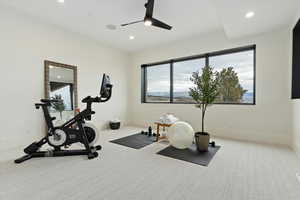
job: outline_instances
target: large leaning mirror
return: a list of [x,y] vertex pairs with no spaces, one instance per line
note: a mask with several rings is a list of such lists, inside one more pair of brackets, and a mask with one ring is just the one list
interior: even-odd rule
[[56,125],[60,125],[72,118],[75,114],[75,111],[78,106],[77,91],[77,67],[75,66],[53,62],[51,61],[45,61],[45,99],[52,99],[61,100],[57,103],[53,103],[49,111],[51,116],[57,118],[52,122]]

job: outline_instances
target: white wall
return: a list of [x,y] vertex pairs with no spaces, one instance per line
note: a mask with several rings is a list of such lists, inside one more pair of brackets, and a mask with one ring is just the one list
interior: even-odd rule
[[[299,156],[300,158],[300,100],[298,99],[293,99],[295,100],[291,100],[292,112],[292,130],[293,134],[292,145],[294,149]],[[295,18],[292,24],[291,23],[290,32],[290,68],[292,68],[292,44],[293,46],[292,39],[293,29],[300,17],[300,11],[299,9],[299,13]],[[290,76],[289,83],[291,86],[291,80],[292,74],[290,70]]]
[[102,75],[104,72],[110,74],[114,85],[112,99],[108,102],[104,104],[95,104],[94,107],[96,114],[93,121],[100,128],[110,119],[117,117],[126,120],[127,107],[128,77],[127,79],[128,61],[128,55],[122,52],[98,44],[94,41],[79,35],[67,32],[55,26],[46,25],[31,17],[20,15],[11,10],[0,7],[0,97],[1,107],[0,122],[1,126],[0,137],[0,149],[8,149],[23,145],[27,145],[35,139],[41,138],[44,134],[44,122],[42,111],[34,109],[34,103],[39,101],[43,97],[44,91],[44,71],[43,60],[49,60],[78,66],[78,88],[79,100],[88,95],[98,95],[99,93]]
[[293,142],[292,144],[295,151],[299,156],[300,158],[300,100],[293,100],[292,104],[292,108],[293,126]]
[[131,123],[143,126],[149,125],[159,118],[164,113],[173,113],[181,119],[190,123],[197,132],[200,128],[201,120],[200,111],[192,105],[150,104],[141,104],[141,64],[162,61],[167,59],[195,55],[220,50],[248,45],[257,44],[256,100],[258,104],[254,106],[238,105],[216,105],[210,108],[207,113],[206,126],[211,135],[239,139],[268,143],[283,144],[290,145],[291,141],[291,116],[289,100],[290,96],[290,90],[287,84],[290,75],[287,69],[289,67],[289,33],[287,27],[286,29],[277,31],[256,37],[233,41],[229,41],[222,32],[202,36],[152,49],[145,50],[132,55],[132,72],[131,87],[132,93],[130,99]]

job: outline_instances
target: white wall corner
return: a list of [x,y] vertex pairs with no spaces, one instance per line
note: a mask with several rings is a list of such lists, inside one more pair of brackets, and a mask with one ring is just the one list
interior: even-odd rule
[[293,149],[299,158],[300,158],[300,146],[294,143],[293,148]]

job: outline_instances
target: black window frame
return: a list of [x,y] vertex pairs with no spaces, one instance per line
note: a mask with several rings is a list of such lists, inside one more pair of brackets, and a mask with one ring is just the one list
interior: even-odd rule
[[[209,66],[209,58],[212,57],[230,54],[253,50],[253,76],[254,74],[253,81],[253,103],[215,103],[213,104],[220,105],[256,105],[256,45],[254,44],[255,45],[251,45],[240,47],[234,48],[218,51],[202,54],[179,58],[171,59],[159,62],[144,64],[141,65],[141,103],[154,104],[196,104],[192,102],[174,102],[173,99],[173,94],[174,90],[173,85],[173,77],[174,79],[173,72],[173,66],[174,62],[179,62],[192,60],[197,59],[205,59],[205,64]],[[146,101],[147,79],[147,68],[150,67],[154,67],[158,65],[162,65],[164,64],[170,64],[170,101],[168,102],[152,102]]]

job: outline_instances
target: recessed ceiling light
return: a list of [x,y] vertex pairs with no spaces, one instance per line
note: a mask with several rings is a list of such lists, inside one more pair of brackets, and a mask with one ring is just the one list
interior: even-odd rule
[[135,38],[135,36],[129,36],[130,41],[131,40],[134,40]]
[[254,17],[255,13],[252,11],[250,11],[246,13],[245,18],[249,19],[253,17]]
[[62,0],[57,0],[58,3],[64,3],[66,1]]
[[151,26],[152,25],[152,21],[148,19],[144,21],[145,26]]

